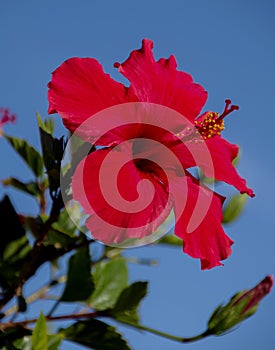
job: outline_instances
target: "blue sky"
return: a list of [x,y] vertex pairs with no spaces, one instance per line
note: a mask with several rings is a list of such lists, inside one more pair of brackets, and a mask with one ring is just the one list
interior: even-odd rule
[[[132,49],[139,48],[143,37],[149,38],[155,41],[155,57],[168,57],[171,53],[176,56],[179,68],[191,73],[196,81],[203,85],[210,95],[205,109],[222,111],[225,98],[229,98],[241,108],[227,119],[224,136],[232,142],[241,145],[242,155],[239,170],[256,193],[256,197],[249,200],[244,213],[240,219],[232,225],[226,227],[226,232],[234,239],[233,254],[225,263],[224,267],[202,272],[198,262],[182,254],[181,250],[148,247],[131,250],[126,254],[159,259],[157,267],[131,266],[131,280],[150,279],[150,293],[143,303],[141,315],[144,324],[178,335],[193,335],[203,330],[208,317],[217,304],[224,302],[237,290],[253,286],[267,274],[274,273],[275,219],[273,202],[275,193],[273,181],[275,169],[274,158],[274,105],[275,51],[274,44],[275,26],[274,22],[275,6],[271,0],[243,2],[235,1],[202,0],[138,1],[56,1],[50,0],[45,2],[0,1],[0,41],[1,45],[0,68],[0,105],[11,109],[19,117],[16,125],[7,127],[6,131],[27,139],[31,143],[38,146],[39,142],[35,116],[37,110],[45,117],[47,113],[47,83],[51,77],[50,73],[68,57],[96,57],[114,78],[121,79],[113,67],[115,61],[123,61]],[[257,314],[227,336],[207,339],[197,343],[185,345],[187,349],[206,350],[241,348],[272,350],[275,344],[274,321],[275,292],[262,303]],[[155,336],[122,328],[133,349],[178,350],[185,346]],[[0,178],[13,175],[29,180],[30,174],[2,138],[0,144]],[[36,209],[33,202],[12,192],[11,196],[19,210],[23,207],[26,213],[34,213]],[[56,116],[60,136],[65,132]],[[81,348],[65,344],[62,349],[74,349]],[[0,196],[5,192],[0,187]]]

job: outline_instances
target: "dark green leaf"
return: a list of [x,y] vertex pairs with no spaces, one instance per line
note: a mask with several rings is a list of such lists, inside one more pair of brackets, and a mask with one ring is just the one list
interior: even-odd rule
[[106,262],[101,262],[96,265],[93,275],[95,285],[95,289],[89,301],[91,306],[97,310],[103,310],[111,308],[115,305],[118,298],[121,293],[126,287],[128,283],[128,272],[126,263],[125,259],[121,258],[116,258]]
[[21,350],[17,348],[13,345],[13,344],[7,341],[6,340],[4,348],[1,349],[6,350]]
[[47,171],[49,182],[50,193],[52,194],[56,192],[60,185],[60,173],[61,161],[63,156],[65,145],[64,137],[59,138],[61,139],[54,138],[51,134],[44,130],[46,128],[39,127],[42,150],[44,163]]
[[230,199],[223,212],[223,223],[230,223],[237,219],[241,214],[244,208],[248,198],[246,194],[238,194],[236,195]]
[[31,251],[31,246],[29,245],[27,237],[24,236],[20,238],[7,244],[6,248],[3,254],[2,258],[0,258],[0,285],[5,291],[17,278],[21,269],[23,261],[27,258]]
[[48,234],[45,240],[44,241],[44,245],[53,245],[57,248],[65,248],[69,247],[74,244],[78,241],[78,237],[73,238],[68,235],[58,231],[59,230],[51,229]]
[[132,323],[138,323],[139,319],[137,311],[139,305],[141,301],[145,296],[147,294],[148,282],[136,282],[124,289],[119,298],[115,306],[111,311],[112,316],[118,320],[123,322],[124,321],[128,321]]
[[61,329],[60,332],[64,335],[66,339],[80,344],[88,347],[95,350],[131,350],[127,343],[116,330],[114,327],[95,319],[89,319],[91,320],[80,321],[65,329]]
[[12,177],[2,180],[3,185],[6,186],[11,186],[19,190],[35,196],[39,195],[39,189],[37,183],[35,182],[24,183],[17,179]]
[[32,349],[39,350],[48,350],[47,328],[46,320],[44,315],[41,313],[35,325],[35,326],[32,337]]
[[78,249],[76,253],[70,258],[69,263],[69,267],[67,281],[63,294],[60,301],[67,301],[69,302],[86,300],[91,294],[93,290],[93,285],[91,273],[90,261],[89,246],[85,246]]
[[27,304],[25,298],[24,299],[23,295],[19,295],[17,298],[18,311],[21,312],[25,312],[27,309]]
[[25,217],[25,227],[32,233],[34,237],[39,239],[40,238],[43,231],[43,225],[45,221],[46,221],[48,217],[45,216],[45,218],[40,216],[34,217],[29,216]]
[[43,161],[40,155],[36,149],[28,144],[28,142],[24,140],[19,138],[15,138],[7,135],[4,135],[6,139],[11,145],[27,164],[33,172],[37,177],[42,175],[43,173]]
[[17,239],[25,235],[25,231],[13,206],[10,201],[8,196],[5,196],[3,200],[0,203],[0,220],[1,224],[0,237],[1,241],[0,248],[0,258],[3,253],[8,243]]
[[[17,327],[7,329],[5,332],[0,331],[0,344],[1,350],[5,344],[8,350],[9,349],[6,345],[11,346],[12,345],[8,343],[11,343],[17,340],[18,339],[20,339],[27,335],[31,335],[31,331],[21,326],[17,326]],[[17,348],[17,345],[14,346],[16,346],[15,349]],[[12,347],[9,348],[12,349]]]
[[22,237],[7,244],[5,251],[4,250],[3,260],[9,263],[9,264],[13,264],[19,261],[20,261],[20,265],[22,260],[24,260],[27,255],[31,250],[31,246],[30,246],[27,238],[26,235]]
[[28,241],[25,231],[20,221],[18,216],[13,207],[7,195],[0,203],[0,220],[1,224],[0,237],[1,241],[0,248],[0,287],[2,288],[2,292],[5,292],[7,289],[14,281],[16,279],[21,267],[23,261],[30,252],[31,248]]

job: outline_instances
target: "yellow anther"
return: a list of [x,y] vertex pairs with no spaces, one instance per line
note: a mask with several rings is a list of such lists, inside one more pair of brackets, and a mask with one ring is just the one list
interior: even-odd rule
[[219,114],[210,112],[207,115],[203,120],[199,121],[198,120],[194,122],[195,126],[199,132],[205,140],[220,134],[221,131],[224,130],[224,121],[222,120],[218,120]]

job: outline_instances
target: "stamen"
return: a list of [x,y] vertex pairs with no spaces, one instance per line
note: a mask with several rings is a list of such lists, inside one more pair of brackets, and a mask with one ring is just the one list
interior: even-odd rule
[[224,123],[223,119],[219,120],[219,114],[217,113],[212,112],[208,112],[204,119],[200,120],[195,120],[194,122],[195,126],[203,138],[205,140],[215,136],[216,135],[220,135],[222,130],[224,130]]
[[113,64],[114,68],[119,68],[120,67],[120,63],[118,62],[116,62]]

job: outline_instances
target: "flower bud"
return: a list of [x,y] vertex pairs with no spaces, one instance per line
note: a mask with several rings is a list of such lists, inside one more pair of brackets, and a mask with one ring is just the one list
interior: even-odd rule
[[241,322],[245,319],[251,316],[255,313],[260,302],[266,295],[270,292],[273,285],[273,276],[269,275],[258,284],[252,289],[239,292],[233,296],[227,305],[223,306],[222,305],[218,306],[211,316],[208,323],[208,329],[206,333],[216,335],[220,335],[226,332],[236,325]]

